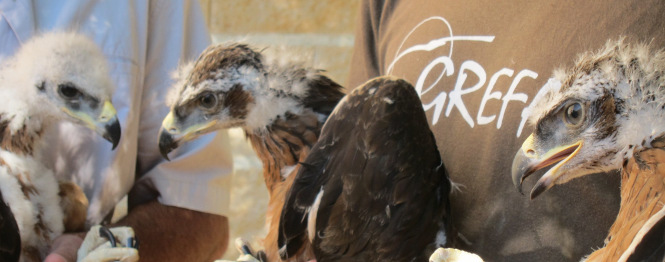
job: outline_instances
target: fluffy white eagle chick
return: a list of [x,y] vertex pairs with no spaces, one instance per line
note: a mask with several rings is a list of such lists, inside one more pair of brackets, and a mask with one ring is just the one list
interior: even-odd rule
[[40,150],[42,144],[49,141],[43,141],[42,136],[53,123],[63,120],[81,124],[90,128],[111,142],[115,148],[120,138],[120,129],[115,110],[110,101],[114,88],[108,73],[106,60],[100,49],[89,38],[73,33],[58,32],[37,36],[25,43],[15,55],[0,66],[0,97],[4,98],[0,106],[0,190],[16,219],[20,233],[22,249],[21,261],[41,261],[48,250],[50,241],[63,232],[63,219],[68,219],[67,213],[63,214],[59,193],[59,186],[52,172],[42,164]]

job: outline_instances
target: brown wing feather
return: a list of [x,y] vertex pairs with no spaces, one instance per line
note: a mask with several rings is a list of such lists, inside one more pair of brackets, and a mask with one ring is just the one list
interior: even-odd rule
[[[295,165],[303,161],[309,153],[311,146],[317,141],[320,131],[321,125],[315,113],[311,112],[305,114],[288,116],[284,119],[277,119],[274,124],[269,127],[269,132],[265,134],[248,134],[249,139],[255,151],[263,163],[263,171],[264,179],[270,195],[266,217],[266,223],[268,227],[268,232],[264,241],[265,253],[269,261],[280,261],[277,242],[280,216],[286,195],[292,184],[300,165],[296,166],[289,176],[284,179],[281,174],[283,167]],[[307,261],[315,257],[310,245],[306,243],[300,252],[287,261]]]
[[[264,240],[265,249],[268,261],[281,261],[279,254],[278,240],[280,217],[287,193],[293,183],[300,166],[299,164],[291,173],[284,182],[276,184],[276,186],[272,192],[270,192],[270,199],[268,204],[268,208],[266,220],[269,225],[269,229],[265,239]],[[296,255],[285,261],[294,262],[304,262],[314,258],[315,257],[310,243],[306,242]],[[303,161],[309,152],[301,152],[301,161]]]

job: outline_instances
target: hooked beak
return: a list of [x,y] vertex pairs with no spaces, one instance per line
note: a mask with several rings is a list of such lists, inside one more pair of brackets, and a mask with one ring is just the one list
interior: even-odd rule
[[121,135],[121,129],[120,124],[117,117],[116,111],[112,104],[108,100],[104,104],[102,112],[96,122],[95,131],[108,141],[112,143],[112,151],[116,148],[119,143]]
[[169,112],[169,114],[164,118],[159,136],[159,146],[161,155],[167,160],[171,161],[168,157],[168,153],[175,149],[179,146],[178,143],[180,139],[174,139],[174,135],[170,132],[177,133],[177,129],[174,125],[174,121],[173,112]]
[[159,139],[159,146],[161,155],[167,160],[170,161],[168,154],[179,146],[178,144],[178,140],[175,140],[174,138],[166,129],[162,128],[160,132]]
[[181,143],[191,140],[205,133],[216,124],[215,120],[210,121],[202,124],[198,124],[188,127],[182,132],[174,118],[174,114],[172,111],[164,118],[159,137],[159,146],[161,155],[166,159],[170,161],[168,154],[175,149],[178,148]]
[[121,135],[121,128],[119,122],[117,118],[114,118],[110,124],[104,126],[103,131],[100,132],[103,138],[112,143],[112,151],[116,148],[119,143]]
[[558,162],[558,164],[553,167],[544,175],[540,178],[530,193],[530,198],[534,199],[542,193],[552,187],[565,171],[559,173],[560,167],[574,157],[579,152],[584,142],[581,140],[569,145],[559,146],[555,147],[540,155],[536,149],[534,142],[533,133],[525,141],[520,149],[515,156],[512,165],[512,179],[519,192],[522,193],[521,185],[526,178],[535,172]]
[[119,143],[121,136],[121,128],[117,116],[116,111],[110,101],[105,101],[101,113],[98,117],[94,118],[88,114],[80,111],[72,111],[66,108],[62,109],[71,116],[82,121],[85,125],[113,144],[112,149],[115,149]]

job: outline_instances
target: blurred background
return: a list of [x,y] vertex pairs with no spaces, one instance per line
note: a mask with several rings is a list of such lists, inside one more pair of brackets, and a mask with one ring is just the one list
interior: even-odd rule
[[328,75],[341,84],[345,84],[348,72],[348,68],[354,41],[354,33],[360,0],[332,0],[324,1],[302,0],[199,0],[205,16],[206,22],[214,42],[236,41],[241,40],[261,46],[283,46],[290,49],[294,48],[311,56],[315,64],[328,71]]
[[[250,43],[259,48],[266,48],[267,53],[279,49],[289,50],[317,68],[326,70],[328,76],[342,85],[346,84],[350,61],[354,40],[354,33],[359,7],[360,0],[332,0],[324,1],[302,0],[199,0],[214,43],[230,41],[241,41]],[[232,178],[230,211],[228,215],[230,222],[230,245],[224,257],[226,259],[236,259],[239,254],[232,244],[235,237],[242,237],[252,242],[255,248],[262,248],[260,242],[266,233],[264,216],[268,200],[268,194],[263,179],[261,162],[257,158],[245,138],[243,131],[239,129],[233,129],[229,131],[234,159],[234,173]]]

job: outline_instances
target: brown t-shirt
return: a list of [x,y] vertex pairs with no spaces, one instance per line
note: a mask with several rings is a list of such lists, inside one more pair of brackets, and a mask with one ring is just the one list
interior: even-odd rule
[[[464,248],[478,253],[487,261],[576,261],[602,245],[619,207],[619,177],[617,173],[590,175],[555,187],[533,200],[519,194],[511,182],[510,172],[513,156],[533,128],[526,124],[522,112],[558,66],[571,66],[579,52],[600,49],[608,40],[626,36],[629,40],[652,41],[656,47],[665,47],[665,2],[636,0],[604,1],[510,1],[481,0],[459,1],[437,0],[379,1],[365,0],[361,8],[361,15],[350,74],[349,87],[354,87],[375,76],[392,75],[404,78],[413,83],[420,94],[445,164],[453,181],[462,185],[461,190],[451,195],[455,225],[472,244]],[[542,172],[526,180],[524,188],[527,194]]]

